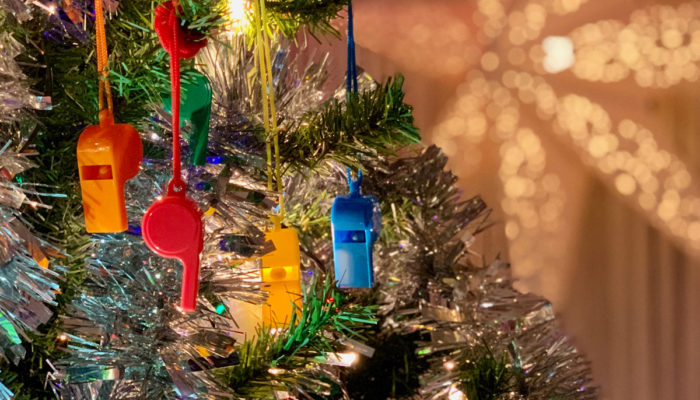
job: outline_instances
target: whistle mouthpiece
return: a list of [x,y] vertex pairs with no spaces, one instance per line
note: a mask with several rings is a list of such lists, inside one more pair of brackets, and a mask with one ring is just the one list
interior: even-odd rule
[[196,308],[199,286],[199,252],[193,252],[185,258],[181,258],[183,265],[183,278],[181,288],[181,298],[180,307],[183,312],[193,312]]

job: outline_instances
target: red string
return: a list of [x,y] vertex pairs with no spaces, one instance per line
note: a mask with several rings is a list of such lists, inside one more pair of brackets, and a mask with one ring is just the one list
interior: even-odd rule
[[171,101],[173,141],[173,176],[174,186],[176,190],[182,190],[181,185],[176,184],[181,182],[180,136],[180,79],[179,42],[179,30],[175,9],[172,10],[171,17],[173,37],[172,50],[170,54]]

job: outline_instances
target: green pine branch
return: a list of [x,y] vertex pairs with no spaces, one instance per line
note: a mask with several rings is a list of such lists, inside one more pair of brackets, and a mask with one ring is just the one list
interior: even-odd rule
[[292,39],[302,27],[307,27],[311,35],[315,37],[319,34],[330,34],[336,36],[340,35],[330,22],[338,17],[339,12],[348,4],[347,0],[265,0],[265,7],[274,27],[275,27],[285,36]]
[[181,9],[178,16],[185,21],[188,29],[196,31],[206,36],[214,32],[223,27],[226,23],[226,16],[228,5],[228,0],[180,0]]
[[300,120],[292,122],[280,131],[280,154],[284,162],[298,169],[317,167],[321,161],[332,160],[346,165],[359,166],[361,153],[370,156],[393,154],[396,147],[418,143],[420,139],[420,133],[413,123],[412,107],[404,103],[403,78],[400,74],[393,79],[389,78],[386,83],[370,90],[348,96],[346,103],[334,98],[323,104],[322,109],[307,112]]
[[495,356],[486,346],[486,351],[479,357],[474,360],[468,360],[461,365],[459,371],[457,372],[460,388],[466,395],[468,399],[479,400],[491,400],[500,399],[502,395],[508,393],[513,390],[513,385],[512,380],[514,376],[505,353],[500,357]]
[[[294,387],[297,375],[294,370],[304,367],[316,357],[322,357],[338,350],[336,341],[328,337],[350,337],[363,338],[361,331],[369,325],[376,324],[375,306],[361,306],[350,304],[342,293],[335,287],[335,282],[328,276],[323,282],[315,280],[311,283],[311,288],[305,293],[300,314],[296,306],[288,328],[273,333],[265,326],[259,328],[255,339],[247,341],[237,350],[240,356],[240,364],[220,369],[215,372],[222,383],[231,388],[240,396],[262,398],[273,388],[285,388],[285,383]],[[269,372],[271,368],[275,369],[276,375]]]
[[[331,35],[339,38],[339,32],[331,25],[331,21],[339,16],[340,11],[347,5],[347,0],[265,0],[266,16],[264,24],[288,38],[294,38],[300,29],[305,28],[313,36],[318,39],[319,35]],[[180,4],[179,17],[183,19],[188,28],[208,36],[224,28],[227,22],[227,16],[229,4],[229,0],[181,0]]]

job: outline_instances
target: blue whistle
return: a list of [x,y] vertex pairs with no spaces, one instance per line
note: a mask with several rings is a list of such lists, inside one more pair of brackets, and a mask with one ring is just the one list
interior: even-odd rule
[[379,210],[377,197],[369,195],[361,195],[360,190],[362,179],[362,172],[358,172],[357,179],[353,179],[350,168],[347,169],[347,177],[350,190],[350,195],[336,197],[331,210],[331,220],[335,273],[335,277],[340,288],[372,288],[374,280],[372,253],[373,244],[378,237],[378,233],[381,226],[381,214]]

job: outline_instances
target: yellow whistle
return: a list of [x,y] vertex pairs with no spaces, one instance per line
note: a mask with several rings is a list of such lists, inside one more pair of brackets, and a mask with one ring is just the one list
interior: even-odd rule
[[124,194],[124,184],[138,173],[143,152],[142,145],[139,135],[135,128],[128,124],[114,124],[112,113],[104,109],[100,114],[100,124],[87,127],[80,136],[77,148],[77,155],[86,227],[87,232],[96,233],[123,232],[128,228]]
[[265,284],[264,290],[268,292],[267,303],[263,305],[263,325],[274,327],[281,327],[288,326],[292,316],[293,310],[292,302],[297,305],[298,315],[301,310],[301,295],[300,250],[298,236],[296,230],[292,228],[282,229],[279,224],[275,222],[275,229],[268,231],[265,235],[266,240],[271,241],[275,245],[275,250],[262,257],[262,267],[261,274],[262,280]]

